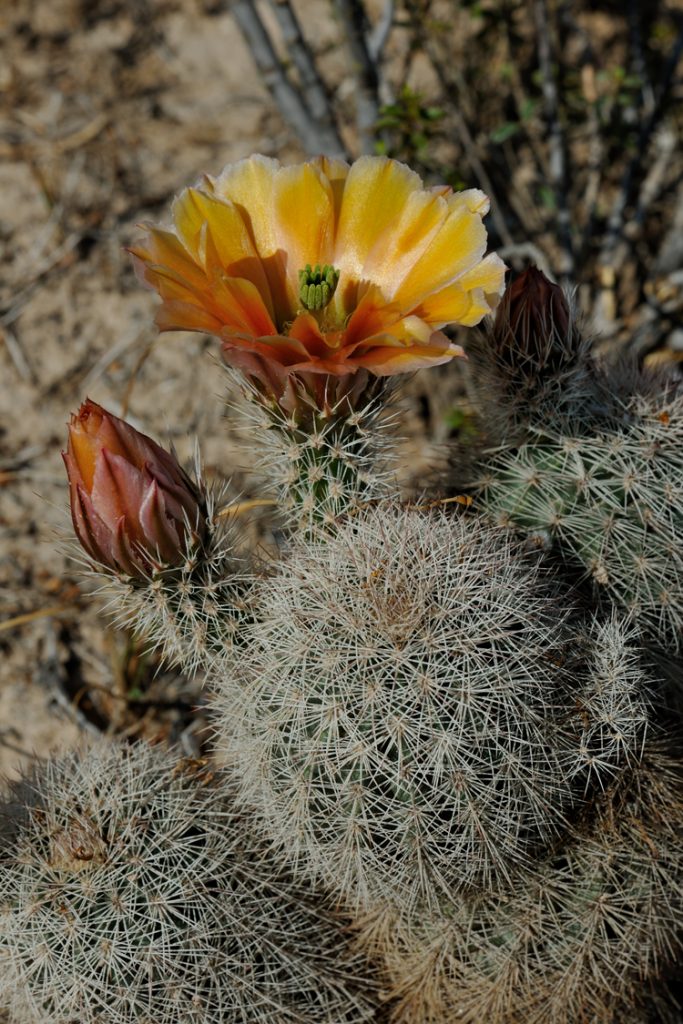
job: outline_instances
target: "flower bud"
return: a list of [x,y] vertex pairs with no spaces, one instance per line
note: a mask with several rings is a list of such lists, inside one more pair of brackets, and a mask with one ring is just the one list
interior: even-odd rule
[[70,500],[73,525],[80,543],[91,558],[107,569],[139,578],[148,578],[153,570],[183,564],[192,545],[201,543],[206,529],[206,511],[200,492],[172,455],[124,421],[87,399],[70,421],[67,451],[63,453],[70,486]]
[[564,364],[575,347],[572,343],[572,320],[569,305],[561,287],[553,283],[538,268],[530,267],[512,282],[499,305],[493,331],[496,347],[501,355],[506,350],[512,360],[528,359],[540,369]]

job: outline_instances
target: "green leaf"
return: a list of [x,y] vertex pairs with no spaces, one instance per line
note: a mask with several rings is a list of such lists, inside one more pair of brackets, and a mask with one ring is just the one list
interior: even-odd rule
[[506,122],[492,131],[490,135],[491,141],[497,144],[502,143],[513,136],[519,131],[520,125],[516,122]]

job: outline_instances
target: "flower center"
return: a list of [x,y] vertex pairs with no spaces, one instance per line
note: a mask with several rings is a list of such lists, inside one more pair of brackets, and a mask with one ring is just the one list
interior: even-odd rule
[[308,263],[305,268],[298,271],[299,283],[299,298],[304,308],[310,311],[316,311],[321,310],[328,305],[334,294],[339,280],[340,271],[330,265],[316,265],[314,269]]

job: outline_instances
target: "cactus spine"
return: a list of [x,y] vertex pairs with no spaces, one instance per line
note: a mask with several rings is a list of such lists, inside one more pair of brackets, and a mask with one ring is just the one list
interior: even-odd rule
[[620,632],[611,631],[611,647],[597,658],[567,611],[566,594],[528,558],[504,530],[486,527],[478,519],[383,506],[363,512],[341,525],[334,537],[299,542],[273,578],[262,580],[254,599],[256,621],[239,660],[239,680],[228,675],[217,683],[223,754],[237,761],[247,799],[256,803],[279,842],[344,891],[364,910],[385,902],[417,915],[458,891],[504,885],[520,864],[559,834],[570,806],[584,794],[592,778],[616,773],[640,746],[647,715]]
[[303,1024],[357,1024],[372,1017],[372,1004],[351,980],[360,963],[344,959],[342,931],[304,888],[264,856],[262,844],[253,838],[243,812],[236,811],[229,779],[215,779],[202,764],[184,762],[142,744],[131,747],[99,746],[80,756],[74,754],[47,763],[25,784],[19,798],[24,813],[18,817],[15,797],[14,828],[0,850],[0,989],[17,1024],[178,1024]]
[[155,570],[142,579],[119,575],[97,575],[98,591],[106,600],[105,610],[109,612],[118,627],[129,628],[149,642],[150,647],[159,651],[168,664],[178,666],[189,674],[222,663],[225,653],[237,640],[242,623],[248,616],[250,577],[245,558],[240,555],[240,542],[229,516],[219,515],[226,499],[222,488],[214,490],[203,489],[207,512],[206,534],[201,550],[189,547],[180,565]]
[[640,626],[661,643],[676,651],[683,639],[683,393],[679,396],[636,396],[624,407],[621,424],[602,428],[589,435],[538,433],[520,446],[500,449],[490,455],[477,482],[483,506],[498,522],[556,540],[560,551],[583,567],[600,592],[607,594],[616,607],[637,616]]
[[[607,598],[618,610],[632,614],[652,640],[676,652],[683,642],[683,390],[672,379],[636,370],[624,363],[596,363],[560,289],[537,271],[530,271],[514,284],[498,312],[494,328],[478,343],[472,369],[473,396],[488,435],[477,470],[458,474],[457,487],[468,486],[478,493],[481,506],[494,520],[556,544],[559,553],[593,580],[598,598]],[[459,453],[463,465],[472,462],[469,453]],[[492,394],[494,411],[489,413]]]
[[389,434],[392,418],[385,405],[392,388],[386,382],[361,372],[350,378],[326,380],[324,386],[311,387],[295,376],[289,377],[285,393],[277,400],[254,380],[239,382],[246,401],[239,406],[239,415],[257,468],[261,473],[267,490],[272,494],[285,525],[294,530],[311,531],[321,526],[328,529],[346,512],[373,500],[395,494],[391,470],[394,459]]
[[[620,1024],[632,1014],[641,1022],[652,1020],[646,1011],[652,984],[663,970],[674,965],[683,945],[681,874],[683,870],[683,850],[679,828],[683,794],[680,766],[654,745],[647,748],[641,763],[598,798],[593,814],[569,835],[559,849],[518,874],[508,892],[443,904],[439,915],[408,928],[397,924],[384,939],[389,987],[396,1001],[392,1019],[398,1024],[442,1024],[446,1021],[499,1024],[574,1024],[583,1020],[599,1024]],[[656,1020],[675,1020],[665,1001]]]

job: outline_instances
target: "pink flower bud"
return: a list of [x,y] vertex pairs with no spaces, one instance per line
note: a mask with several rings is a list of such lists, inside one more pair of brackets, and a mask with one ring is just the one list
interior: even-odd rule
[[110,570],[145,579],[155,570],[183,563],[192,544],[200,544],[206,529],[205,509],[200,493],[174,457],[145,435],[90,400],[86,400],[70,421],[67,451],[62,453],[68,474],[73,525],[80,543],[91,558]]

